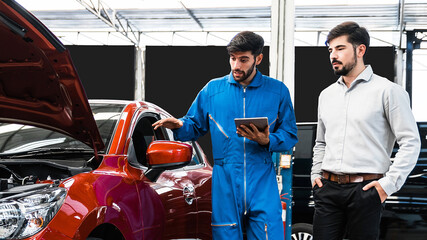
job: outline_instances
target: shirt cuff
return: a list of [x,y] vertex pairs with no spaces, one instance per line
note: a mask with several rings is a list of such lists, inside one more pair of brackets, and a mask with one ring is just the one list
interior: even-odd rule
[[315,173],[317,174],[311,174],[311,183],[312,183],[316,180],[314,179],[320,178],[323,176],[319,173],[320,174]]
[[394,184],[389,178],[385,177],[382,178],[378,180],[378,181],[385,192],[388,196],[389,196],[396,192],[397,190]]

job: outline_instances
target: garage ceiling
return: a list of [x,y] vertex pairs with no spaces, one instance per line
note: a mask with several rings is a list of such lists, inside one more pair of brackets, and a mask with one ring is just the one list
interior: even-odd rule
[[[235,33],[244,30],[256,31],[263,35],[268,45],[270,40],[270,31],[271,1],[263,0],[252,1],[242,0],[139,0],[60,0],[17,0],[29,10],[57,35],[66,44],[76,44],[83,45],[92,44],[115,45],[132,44],[138,42],[142,45],[225,45]],[[339,23],[350,20],[355,21],[368,28],[374,40],[372,45],[401,45],[400,30],[427,29],[427,0],[421,0],[324,0],[320,1],[310,0],[295,0],[295,45],[306,46],[323,45],[328,30]]]

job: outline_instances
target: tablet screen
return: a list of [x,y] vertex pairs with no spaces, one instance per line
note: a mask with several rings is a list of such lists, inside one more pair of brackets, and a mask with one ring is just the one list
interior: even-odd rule
[[268,118],[266,117],[256,117],[254,118],[236,118],[234,119],[236,127],[236,128],[241,125],[244,125],[251,129],[250,124],[251,123],[255,125],[258,129],[260,131],[264,131],[268,124]]

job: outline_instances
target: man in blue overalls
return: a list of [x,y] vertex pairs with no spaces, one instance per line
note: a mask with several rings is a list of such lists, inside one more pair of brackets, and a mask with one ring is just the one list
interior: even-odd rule
[[[162,126],[172,129],[176,139],[183,141],[196,140],[210,130],[212,142],[214,165],[212,180],[212,220],[213,238],[230,240],[243,239],[242,229],[244,223],[248,239],[262,239],[279,240],[284,238],[284,231],[281,216],[282,211],[272,158],[272,152],[280,152],[290,150],[297,141],[296,133],[297,131],[293,107],[287,87],[281,82],[261,74],[255,67],[261,63],[263,57],[262,50],[265,42],[262,37],[252,32],[245,31],[238,34],[232,39],[227,48],[230,58],[231,73],[226,76],[212,80],[201,90],[191,106],[186,116],[180,119],[172,118],[162,119],[152,125],[156,128]],[[268,117],[269,127],[260,132],[252,123],[250,128],[242,125],[236,129],[234,118]]]

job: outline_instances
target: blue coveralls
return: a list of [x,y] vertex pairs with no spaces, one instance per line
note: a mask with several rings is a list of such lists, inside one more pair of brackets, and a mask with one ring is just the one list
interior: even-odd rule
[[[184,122],[182,127],[173,131],[176,139],[184,141],[196,140],[210,130],[211,135],[214,164],[212,180],[212,222],[213,238],[231,240],[243,239],[242,224],[246,222],[246,230],[248,239],[262,239],[279,240],[284,238],[284,231],[281,216],[282,210],[272,158],[272,152],[279,152],[291,149],[297,143],[295,116],[288,89],[281,81],[262,75],[258,70],[250,86],[244,87],[233,79],[232,73],[221,78],[211,80],[200,92],[192,104],[186,116],[180,119]],[[269,146],[261,146],[256,142],[237,136],[234,118],[248,118],[250,117],[267,117],[270,125],[270,141]]]

